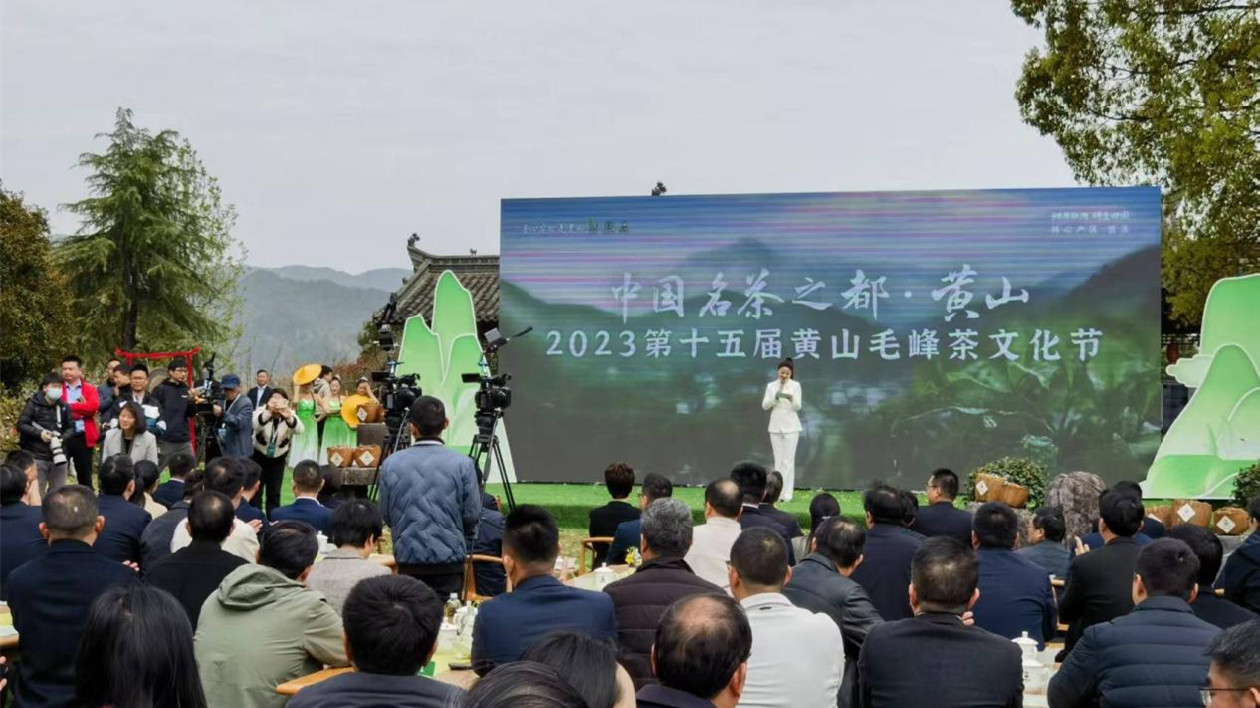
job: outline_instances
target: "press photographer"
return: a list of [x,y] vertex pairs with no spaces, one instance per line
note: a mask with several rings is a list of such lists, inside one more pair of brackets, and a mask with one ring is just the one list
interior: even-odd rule
[[220,385],[224,398],[223,403],[213,403],[213,413],[218,422],[217,428],[220,447],[223,455],[230,457],[246,457],[252,454],[252,416],[255,408],[249,397],[243,394],[240,376],[229,374],[223,377]]
[[18,419],[19,447],[34,456],[38,468],[41,491],[65,486],[67,476],[66,457],[61,447],[62,437],[73,431],[72,416],[68,405],[63,399],[62,381],[60,375],[50,373],[45,376],[38,391],[26,403]]

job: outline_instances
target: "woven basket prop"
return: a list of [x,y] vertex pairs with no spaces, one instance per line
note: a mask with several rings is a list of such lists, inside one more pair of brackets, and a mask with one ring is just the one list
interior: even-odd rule
[[1023,509],[1027,504],[1030,493],[1027,487],[1012,482],[1006,481],[1001,490],[1000,500],[1013,509]]
[[1247,530],[1249,523],[1249,515],[1246,510],[1236,507],[1224,507],[1213,512],[1211,531],[1220,535],[1233,536],[1241,535]]
[[1178,499],[1172,503],[1173,525],[1192,524],[1207,529],[1212,519],[1212,510],[1211,505],[1205,502],[1193,500]]
[[1002,491],[1006,483],[1005,479],[997,475],[985,473],[976,474],[975,491],[975,500],[981,502],[1002,501]]

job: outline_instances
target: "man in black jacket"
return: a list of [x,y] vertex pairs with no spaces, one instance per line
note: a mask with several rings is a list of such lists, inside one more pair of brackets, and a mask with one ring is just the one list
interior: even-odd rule
[[843,708],[856,705],[856,664],[867,635],[871,629],[884,622],[863,588],[849,577],[863,561],[866,531],[844,517],[829,518],[816,530],[813,551],[794,568],[789,582],[782,591],[795,605],[814,612],[827,614],[841,630],[845,655],[844,672],[838,705]]
[[1188,523],[1167,530],[1166,537],[1181,540],[1189,546],[1199,561],[1198,588],[1197,596],[1190,604],[1196,616],[1222,629],[1256,619],[1256,613],[1241,607],[1225,598],[1216,596],[1212,584],[1221,568],[1223,555],[1223,546],[1218,536],[1205,529]]
[[186,363],[180,359],[174,359],[167,365],[168,377],[152,392],[160,407],[161,419],[164,424],[159,441],[159,468],[163,468],[170,456],[178,452],[194,454],[188,421],[192,404],[194,400],[187,383],[188,371]]
[[888,485],[878,484],[864,494],[867,527],[864,561],[852,574],[852,579],[863,586],[882,618],[887,622],[914,616],[906,593],[911,579],[911,562],[922,541],[903,531],[904,510],[899,490]]
[[1239,547],[1229,556],[1217,585],[1224,590],[1225,598],[1253,612],[1260,612],[1260,532],[1260,497],[1252,498],[1248,504],[1250,533]]
[[745,683],[752,642],[751,629],[743,609],[731,598],[723,594],[693,596],[677,602],[664,613],[654,635],[652,665],[658,684],[649,685],[636,692],[637,708],[734,708],[738,703]]
[[1137,605],[1130,614],[1088,629],[1048,684],[1049,704],[1058,708],[1083,708],[1102,704],[1114,708],[1146,708],[1150,706],[1190,706],[1200,704],[1199,690],[1207,683],[1209,659],[1205,651],[1220,629],[1194,616],[1188,601],[1193,601],[1198,591],[1199,562],[1189,547],[1182,541],[1166,537],[1149,543],[1139,554],[1132,594]]
[[941,468],[932,473],[927,484],[926,495],[929,503],[927,507],[919,509],[913,529],[927,537],[940,536],[948,536],[957,540],[966,545],[971,545],[972,518],[970,512],[954,507],[954,501],[958,493],[959,483],[957,475],[949,469]]
[[789,546],[789,565],[795,565],[796,559],[792,548],[790,532],[784,526],[765,513],[761,508],[761,504],[766,494],[768,475],[766,468],[756,463],[745,461],[735,465],[729,477],[739,485],[742,496],[742,511],[739,519],[741,529],[758,528],[769,528],[778,532]]
[[121,391],[112,401],[107,413],[102,415],[102,426],[106,428],[116,427],[117,416],[127,403],[133,402],[140,406],[145,416],[146,428],[160,438],[165,424],[162,419],[159,401],[148,391],[149,373],[147,366],[142,363],[136,363],[129,367],[119,367],[125,368],[130,386]]
[[260,369],[256,373],[256,386],[250,389],[246,394],[256,410],[261,408],[270,400],[273,388],[269,385],[270,378],[268,370]]
[[973,551],[950,537],[928,538],[914,554],[909,599],[914,611],[913,618],[878,625],[869,632],[858,663],[859,705],[863,708],[877,708],[925,705],[941,708],[972,706],[1001,706],[1017,708],[1022,704],[1021,652],[1015,643],[974,626],[965,626],[961,617],[977,600],[978,561]]
[[152,517],[144,508],[130,501],[130,496],[138,490],[131,459],[123,454],[118,454],[103,461],[99,472],[101,493],[98,502],[100,515],[105,519],[105,525],[95,545],[96,551],[118,562],[138,563],[142,560],[141,537]]
[[188,511],[187,521],[192,539],[190,545],[163,558],[150,568],[146,568],[146,582],[168,592],[176,598],[184,608],[194,629],[197,625],[201,608],[205,601],[219,586],[226,576],[247,561],[237,556],[222,550],[221,545],[233,530],[234,511],[232,500],[220,492],[206,491],[193,498]]
[[643,564],[630,576],[607,585],[604,590],[613,600],[616,615],[619,660],[639,688],[654,682],[650,661],[653,638],[661,617],[669,606],[680,599],[698,594],[723,594],[721,587],[697,577],[683,559],[691,545],[693,534],[693,522],[690,510],[683,501],[668,498],[654,501],[643,512],[641,529]]
[[[185,523],[193,496],[203,489],[203,471],[193,470],[186,476],[183,488],[183,498],[171,506],[168,511],[150,522],[141,535],[142,568],[150,568],[158,561],[170,555],[172,542],[176,527]],[[213,462],[206,467],[214,467]]]
[[[591,537],[613,537],[620,523],[640,519],[640,510],[627,501],[635,486],[635,472],[630,465],[623,463],[613,463],[604,470],[605,485],[612,499],[606,505],[590,510],[588,532]],[[594,551],[593,569],[604,565],[609,548],[609,544],[596,544]],[[622,560],[616,560],[613,564],[618,564]]]
[[58,463],[54,463],[54,445],[60,446],[59,439],[73,431],[73,419],[68,405],[62,398],[62,381],[59,375],[50,373],[45,376],[38,391],[27,401],[18,419],[19,447],[32,455],[36,461],[41,489],[50,490],[65,484],[67,473],[66,460],[63,452]]
[[1133,607],[1132,584],[1140,548],[1133,537],[1141,527],[1144,511],[1142,503],[1129,494],[1109,491],[1100,501],[1099,529],[1105,543],[1103,547],[1078,554],[1071,562],[1065,588],[1059,604],[1059,620],[1069,624],[1065,650],[1058,657],[1066,656],[1089,627],[1128,614]]

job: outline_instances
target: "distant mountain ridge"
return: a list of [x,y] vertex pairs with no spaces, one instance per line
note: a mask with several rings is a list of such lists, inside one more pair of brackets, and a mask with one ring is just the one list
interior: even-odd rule
[[273,268],[250,268],[251,272],[255,270],[262,270],[291,280],[307,282],[312,281],[325,281],[347,287],[372,289],[390,292],[397,290],[405,279],[411,275],[412,270],[401,268],[381,268],[368,270],[358,274],[352,274],[332,268],[297,265],[290,265]]

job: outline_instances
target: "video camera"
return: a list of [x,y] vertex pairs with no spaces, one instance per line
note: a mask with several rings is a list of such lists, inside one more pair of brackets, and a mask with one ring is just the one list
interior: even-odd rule
[[381,384],[381,394],[379,398],[386,411],[387,418],[394,415],[405,417],[418,396],[422,394],[422,390],[418,384],[419,374],[407,374],[399,376],[393,372],[398,362],[390,361],[390,370],[371,372],[371,381]]
[[213,409],[215,405],[223,406],[227,400],[219,380],[215,378],[215,360],[218,353],[214,353],[203,365],[201,379],[199,384],[192,389],[196,399],[193,414],[213,414]]

